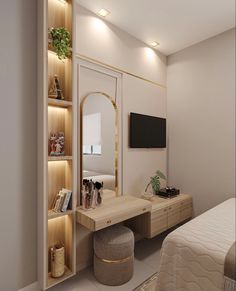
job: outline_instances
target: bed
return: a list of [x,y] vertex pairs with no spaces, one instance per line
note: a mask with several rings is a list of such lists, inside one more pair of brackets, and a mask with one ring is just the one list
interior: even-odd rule
[[236,291],[235,249],[235,207],[236,199],[232,198],[213,208],[170,233],[165,239],[162,246],[160,266],[156,290],[161,291],[216,291],[220,290],[229,291]]
[[83,178],[90,180],[91,178],[94,181],[101,182],[99,183],[103,182],[104,184],[104,189],[107,189],[115,191],[115,176],[113,175],[100,173],[86,170],[84,170],[83,173]]

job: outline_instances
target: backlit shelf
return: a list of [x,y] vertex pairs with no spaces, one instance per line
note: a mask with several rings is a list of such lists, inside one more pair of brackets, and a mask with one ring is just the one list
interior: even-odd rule
[[48,220],[56,218],[61,217],[68,215],[73,214],[73,210],[68,210],[65,212],[54,212],[53,210],[49,210],[48,213]]
[[48,105],[53,106],[67,108],[72,106],[72,102],[71,101],[63,100],[56,99],[52,98],[48,98]]
[[54,286],[59,283],[60,283],[73,276],[74,274],[66,265],[65,267],[65,272],[63,276],[59,278],[55,278],[51,277],[51,273],[48,273],[48,287],[50,287]]
[[68,161],[72,160],[72,156],[48,156],[48,161]]
[[[56,52],[52,49],[50,45],[48,45],[48,53],[52,54],[56,56],[57,56]],[[69,49],[71,53],[70,57],[67,59],[70,59],[72,55],[73,49],[72,51],[72,47],[69,48],[71,49]],[[60,60],[58,57],[58,61],[64,62],[63,61],[65,60]]]

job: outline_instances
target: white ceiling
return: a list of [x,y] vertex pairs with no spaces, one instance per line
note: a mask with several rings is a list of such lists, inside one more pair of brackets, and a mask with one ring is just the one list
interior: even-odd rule
[[157,41],[161,44],[157,49],[166,55],[171,54],[184,48],[225,31],[231,28],[235,27],[235,0],[76,0],[79,4],[96,13],[102,8],[109,10],[111,14],[107,16],[107,20],[139,39],[148,44],[153,41]]

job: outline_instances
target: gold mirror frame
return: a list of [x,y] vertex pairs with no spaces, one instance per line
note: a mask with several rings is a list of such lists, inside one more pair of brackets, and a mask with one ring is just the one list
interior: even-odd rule
[[112,103],[113,107],[115,110],[115,158],[115,192],[117,197],[118,195],[118,142],[119,144],[118,137],[119,130],[118,121],[118,108],[115,102],[111,96],[103,92],[94,91],[87,94],[81,99],[80,106],[80,201],[82,201],[81,198],[82,187],[83,175],[83,125],[83,110],[84,104],[87,98],[92,95],[99,94],[104,96]]

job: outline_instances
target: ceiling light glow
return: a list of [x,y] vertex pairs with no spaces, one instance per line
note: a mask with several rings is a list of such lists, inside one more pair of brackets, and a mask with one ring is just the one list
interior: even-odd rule
[[98,13],[100,16],[105,17],[110,14],[110,13],[111,12],[106,9],[103,8],[101,9],[100,10]]
[[146,47],[145,50],[145,52],[147,59],[151,61],[152,63],[156,58],[156,54],[155,50],[149,47]]
[[150,46],[155,47],[159,46],[159,43],[155,41],[154,41],[150,43]]

